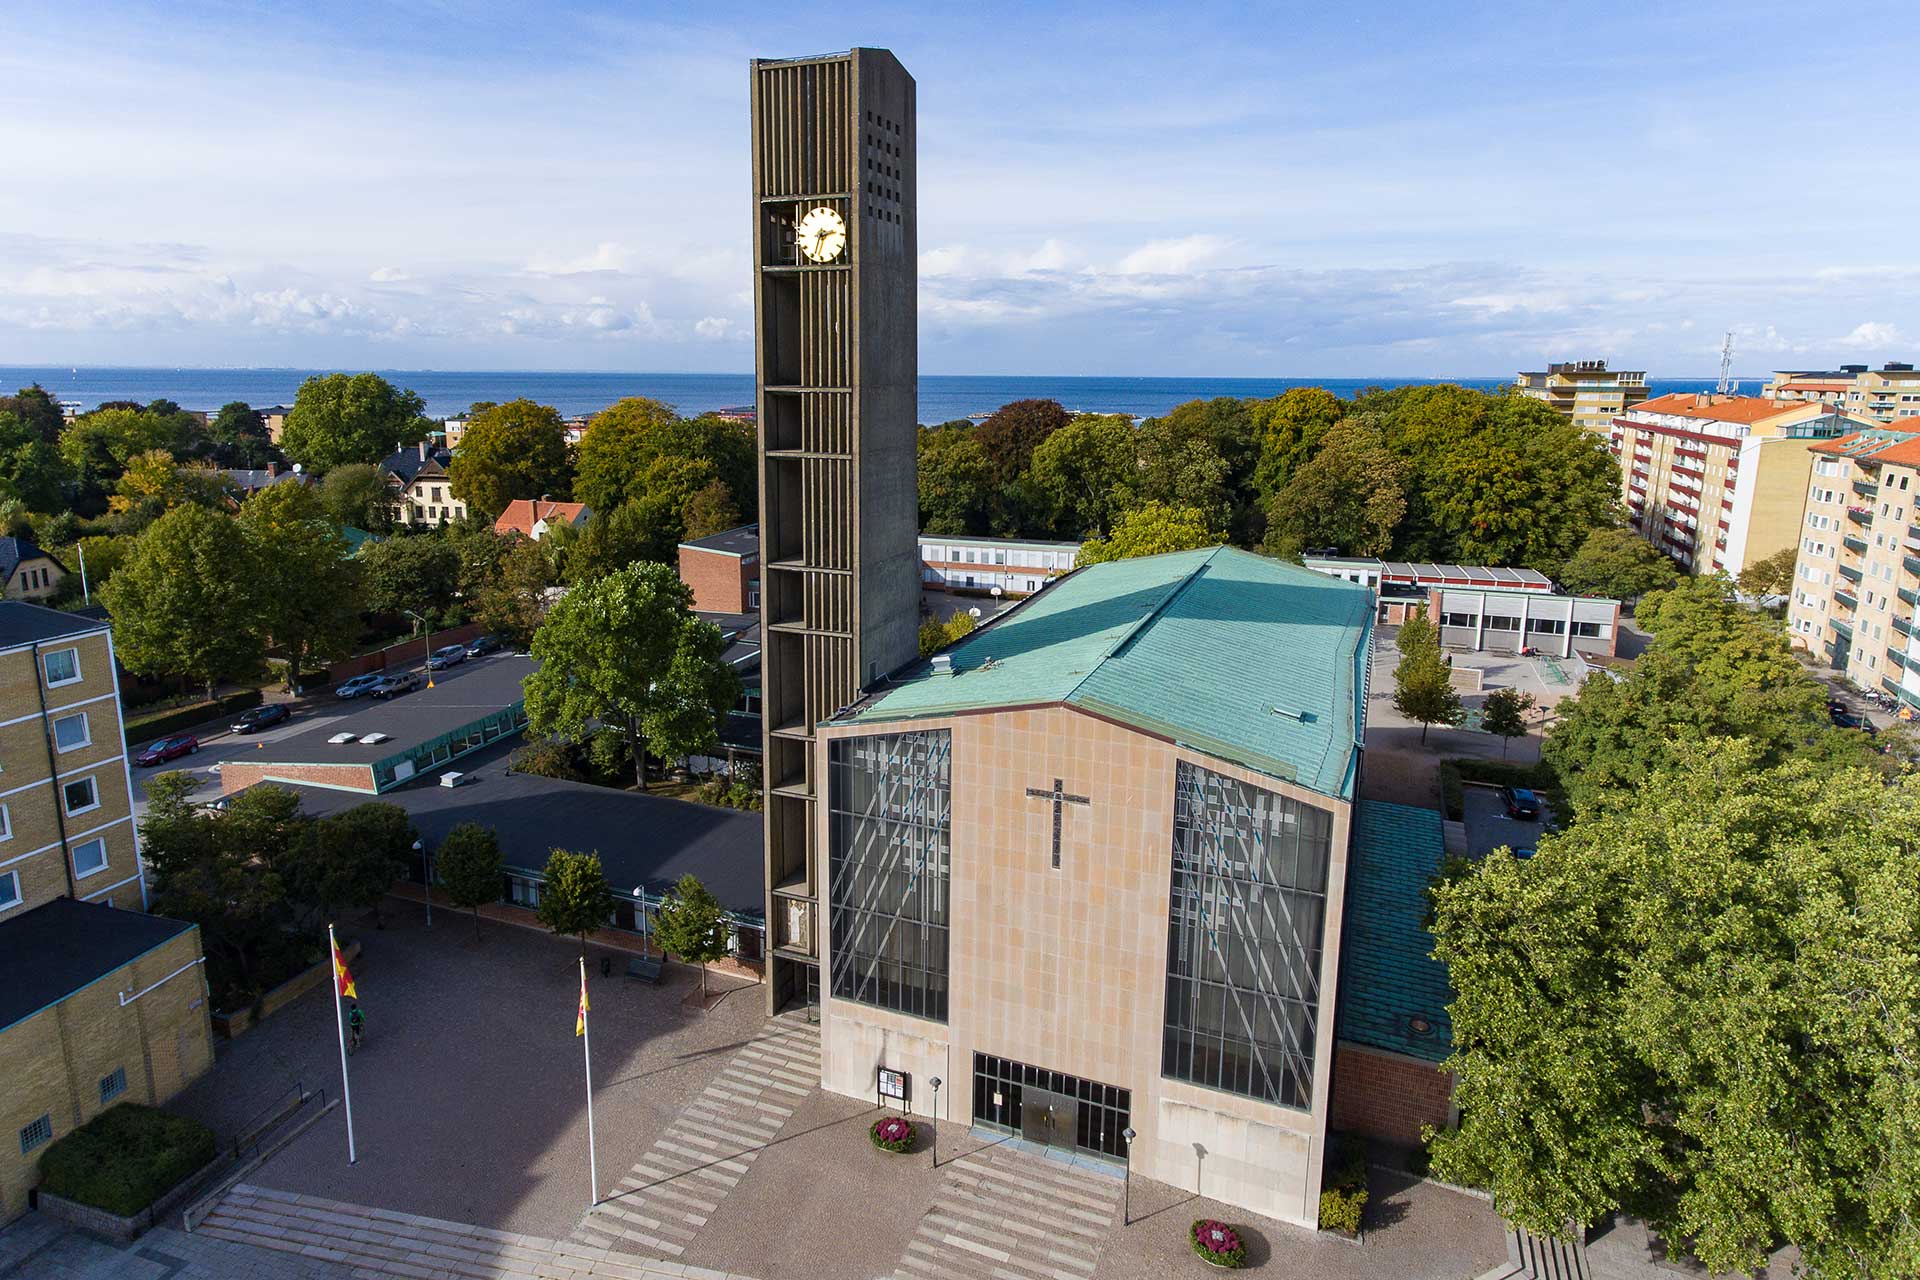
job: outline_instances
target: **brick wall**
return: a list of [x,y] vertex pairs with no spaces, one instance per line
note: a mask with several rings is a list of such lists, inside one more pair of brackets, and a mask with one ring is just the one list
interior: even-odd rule
[[757,562],[735,555],[684,546],[679,548],[679,577],[694,593],[693,609],[704,612],[745,613],[750,611],[747,602],[747,583],[757,573]]
[[[424,638],[416,636],[383,649],[341,660],[327,668],[325,679],[329,685],[337,684],[358,675],[386,670],[390,666],[402,669],[423,669],[426,656],[431,650],[457,643],[469,643],[483,632],[483,627],[478,623],[468,623],[458,627],[432,633],[429,649]],[[313,677],[309,676],[304,678],[312,688]]]
[[1413,1058],[1366,1048],[1343,1041],[1336,1043],[1333,1066],[1331,1127],[1404,1146],[1420,1146],[1422,1125],[1444,1126],[1449,1122],[1451,1105],[1451,1076],[1432,1065]]

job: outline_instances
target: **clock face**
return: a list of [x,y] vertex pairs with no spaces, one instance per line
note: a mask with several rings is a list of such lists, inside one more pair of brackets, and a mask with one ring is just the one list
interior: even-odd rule
[[823,205],[809,210],[796,226],[795,233],[797,244],[806,257],[815,262],[830,262],[839,256],[845,246],[847,238],[845,223],[836,211]]

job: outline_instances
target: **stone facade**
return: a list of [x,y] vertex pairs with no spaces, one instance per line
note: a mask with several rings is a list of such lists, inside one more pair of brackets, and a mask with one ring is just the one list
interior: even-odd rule
[[[209,1003],[200,958],[200,934],[195,926],[59,1001],[0,1032],[0,1165],[0,1223],[26,1210],[29,1189],[38,1182],[37,1163],[47,1144],[22,1154],[16,1136],[42,1116],[50,1117],[53,1141],[67,1135],[115,1102],[127,1101],[158,1105],[169,1101],[210,1067],[213,1059]],[[124,1070],[125,1090],[103,1100],[103,1081]],[[141,993],[123,1004],[123,997]]]
[[[975,1051],[1131,1090],[1132,1168],[1149,1177],[1298,1224],[1315,1226],[1325,1137],[1349,819],[1348,804],[1067,707],[1049,706],[919,720],[822,726],[816,775],[825,778],[831,742],[876,733],[949,729],[952,734],[949,1018],[943,1023],[833,998],[830,893],[821,892],[823,1085],[837,1093],[872,1098],[880,1065],[914,1073],[913,1111],[931,1112],[930,1077],[943,1077],[942,1118],[965,1123],[970,1117]],[[1185,761],[1329,813],[1332,831],[1320,965],[1311,1106],[1304,1111],[1162,1077],[1176,765]],[[1028,787],[1050,788],[1056,777],[1090,803],[1062,806],[1060,867],[1051,866],[1053,805],[1025,794]],[[817,839],[830,849],[829,805],[822,803]]]
[[1422,1146],[1422,1127],[1444,1128],[1453,1120],[1452,1077],[1428,1061],[1342,1041],[1334,1049],[1331,1127],[1406,1147]]

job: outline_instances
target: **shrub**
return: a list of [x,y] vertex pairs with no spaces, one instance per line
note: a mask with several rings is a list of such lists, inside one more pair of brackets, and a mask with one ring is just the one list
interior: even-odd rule
[[569,781],[586,781],[576,763],[573,749],[570,744],[555,738],[529,740],[509,757],[509,771]]
[[84,1126],[54,1143],[40,1159],[43,1191],[122,1216],[136,1215],[215,1158],[215,1134],[201,1123],[134,1103],[123,1103],[110,1108]]
[[1440,777],[1446,816],[1452,820],[1461,820],[1464,810],[1463,783],[1467,781],[1528,788],[1543,796],[1556,814],[1564,814],[1560,781],[1552,767],[1544,762],[1533,764],[1465,757],[1453,757],[1440,761]]
[[1246,1253],[1244,1242],[1236,1229],[1220,1221],[1208,1219],[1195,1219],[1190,1228],[1190,1244],[1193,1252],[1207,1262],[1226,1268],[1239,1268],[1244,1264]]
[[1335,1135],[1324,1178],[1319,1210],[1320,1229],[1355,1235],[1359,1232],[1365,1206],[1369,1200],[1365,1143],[1350,1133]]
[[262,704],[263,698],[260,689],[242,690],[210,701],[204,700],[196,701],[186,706],[142,718],[129,720],[125,727],[126,740],[131,745],[225,717]]
[[915,1126],[904,1117],[888,1115],[875,1122],[870,1129],[870,1140],[875,1147],[894,1153],[904,1153],[911,1150],[915,1136]]
[[1360,1229],[1363,1211],[1368,1198],[1367,1191],[1351,1192],[1328,1188],[1321,1193],[1319,1208],[1319,1229],[1357,1236]]
[[589,780],[601,785],[626,786],[632,782],[632,750],[625,735],[616,728],[600,728],[586,739],[584,754]]

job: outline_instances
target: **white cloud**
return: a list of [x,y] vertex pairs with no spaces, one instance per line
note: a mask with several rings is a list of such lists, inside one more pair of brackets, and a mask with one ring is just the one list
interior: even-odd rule
[[694,334],[704,339],[715,341],[724,341],[734,336],[735,324],[730,318],[718,316],[705,316],[694,324]]
[[1117,269],[1123,275],[1184,275],[1220,258],[1230,246],[1230,242],[1219,236],[1207,234],[1196,234],[1174,239],[1152,241],[1134,250],[1120,260]]
[[397,268],[382,266],[370,273],[368,277],[369,282],[384,283],[405,282],[412,278],[409,274]]
[[1842,345],[1872,349],[1882,349],[1898,346],[1905,341],[1898,327],[1890,323],[1870,321],[1858,324],[1845,338],[1838,340]]

